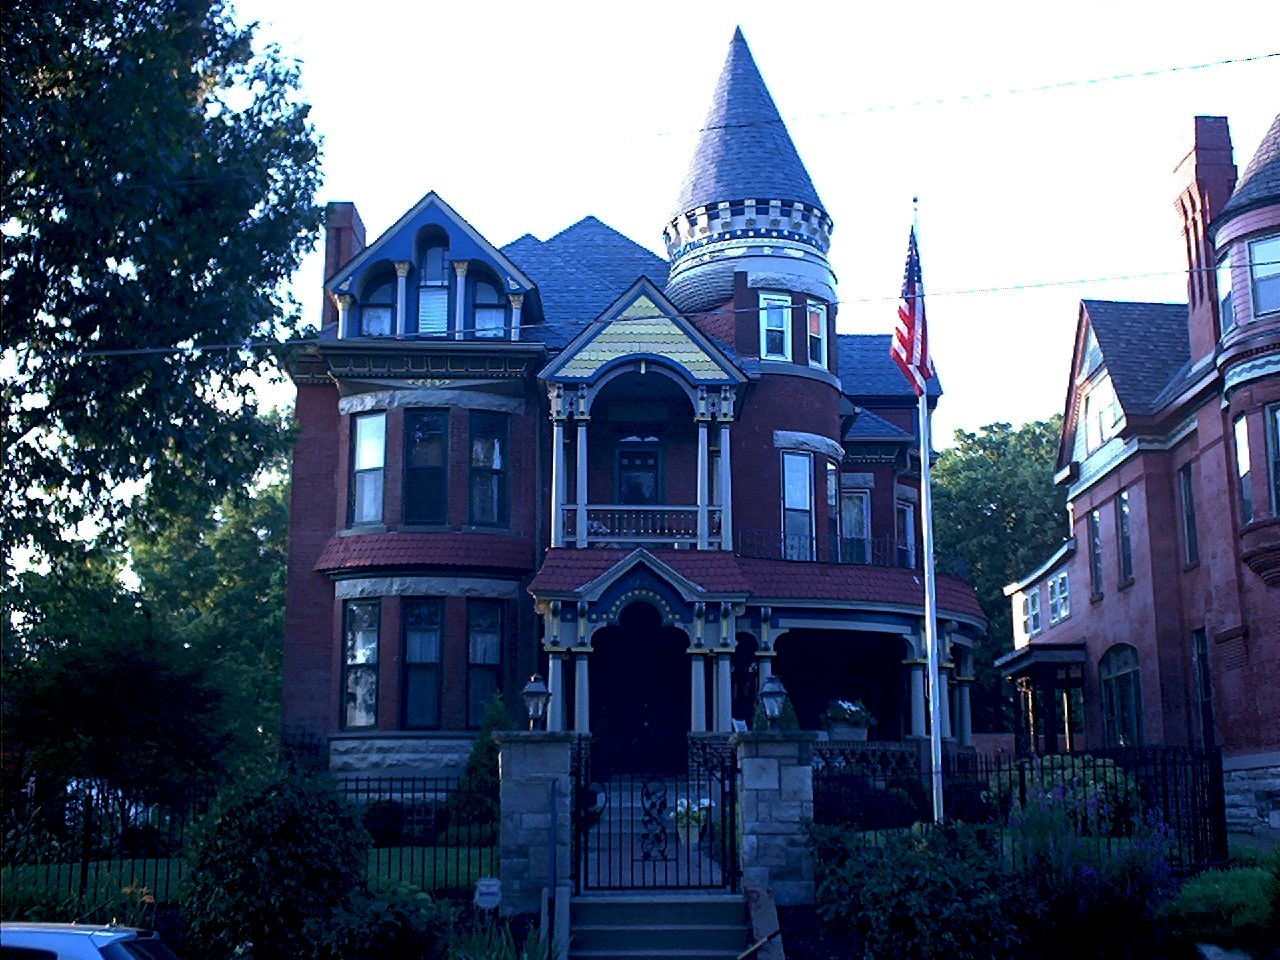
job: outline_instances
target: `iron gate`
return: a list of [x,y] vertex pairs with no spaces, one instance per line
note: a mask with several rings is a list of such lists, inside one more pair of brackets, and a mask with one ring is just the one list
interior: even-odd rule
[[738,863],[736,829],[737,774],[735,757],[726,743],[691,742],[687,771],[671,774],[643,774],[601,769],[600,778],[593,778],[590,744],[585,738],[579,742],[575,774],[573,848],[576,891],[650,889],[738,889]]

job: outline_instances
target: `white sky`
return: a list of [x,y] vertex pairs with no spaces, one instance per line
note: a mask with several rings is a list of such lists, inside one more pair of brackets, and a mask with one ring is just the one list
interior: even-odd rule
[[[626,3],[237,0],[238,17],[261,22],[259,37],[302,61],[304,92],[324,143],[324,200],[354,200],[372,240],[432,189],[499,247],[527,232],[544,239],[590,213],[656,253],[733,34],[739,23],[835,227],[830,257],[840,282],[840,332],[888,333],[894,324],[913,195],[920,195],[921,246],[933,351],[945,391],[936,419],[935,442],[945,446],[955,428],[1046,418],[1062,408],[1079,299],[1185,301],[1184,258],[1172,171],[1188,148],[1195,114],[1227,115],[1242,172],[1280,106],[1280,58],[1099,83],[1075,82],[1280,52],[1280,5],[1268,0],[1235,1],[1214,18],[1201,2],[943,3],[890,4],[693,0]],[[318,253],[306,261],[295,285],[309,320],[320,316],[322,269]],[[1008,92],[1056,84],[1073,84],[1045,92]],[[954,293],[1039,284],[1039,289]]]

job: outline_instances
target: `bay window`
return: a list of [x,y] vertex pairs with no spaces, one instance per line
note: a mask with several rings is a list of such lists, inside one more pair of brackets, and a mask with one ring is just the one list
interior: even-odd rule
[[380,600],[346,601],[344,613],[344,666],[343,687],[344,695],[343,728],[348,729],[376,727],[377,715],[378,662]]
[[811,300],[807,304],[807,325],[808,361],[810,366],[827,370],[827,350],[826,346],[827,332],[827,304]]
[[783,555],[785,559],[811,560],[813,556],[813,462],[811,453],[785,452],[782,456],[783,488]]
[[447,521],[447,451],[448,412],[433,410],[407,410],[405,417],[405,455],[404,522],[411,524],[441,524]]
[[860,564],[870,563],[870,492],[866,490],[853,490],[843,492],[841,503],[842,536],[841,551],[841,562]]
[[791,327],[792,305],[790,296],[786,294],[761,292],[759,296],[760,338],[760,359],[790,360],[792,355],[791,348]]
[[349,509],[350,523],[354,525],[380,523],[383,518],[386,413],[380,412],[355,416],[352,422],[352,464],[350,505]]
[[1216,280],[1219,314],[1219,327],[1222,334],[1227,333],[1235,327],[1236,321],[1233,297],[1230,256],[1228,254],[1217,266]]
[[410,729],[439,728],[441,721],[441,678],[443,601],[437,598],[427,599],[404,599],[402,612],[403,642],[402,722],[404,727]]
[[488,600],[468,600],[467,607],[468,654],[467,693],[467,722],[469,727],[478,728],[482,722],[486,703],[501,689],[502,605],[500,601]]
[[1280,404],[1275,404],[1266,408],[1265,415],[1267,438],[1269,450],[1271,481],[1271,508],[1273,517],[1280,517]]
[[1280,311],[1280,235],[1252,241],[1249,245],[1249,253],[1253,300],[1253,317],[1269,313]]
[[906,501],[897,501],[895,508],[895,533],[898,557],[898,566],[910,569],[916,569],[915,512],[913,504]]
[[1248,435],[1247,418],[1242,414],[1234,420],[1233,429],[1240,505],[1242,522],[1248,525],[1254,518],[1254,509],[1251,485],[1251,459]]
[[470,417],[470,523],[486,525],[505,525],[508,521],[508,485],[507,481],[509,461],[507,416],[501,414],[473,411]]

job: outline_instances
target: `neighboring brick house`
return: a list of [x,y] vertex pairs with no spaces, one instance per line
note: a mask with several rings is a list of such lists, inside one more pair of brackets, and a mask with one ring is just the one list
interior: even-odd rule
[[1015,650],[1000,661],[1005,675],[1018,680],[1024,736],[1037,750],[1158,743],[1223,747],[1231,815],[1238,824],[1280,817],[1280,116],[1237,183],[1226,118],[1199,117],[1191,150],[1177,169],[1182,189],[1177,199],[1188,255],[1189,305],[1082,301],[1058,462],[1058,481],[1068,486],[1071,539],[1041,567],[1007,589],[1013,603]]
[[[783,679],[806,726],[835,698],[863,699],[877,717],[874,736],[896,741],[926,734],[916,397],[890,359],[888,336],[837,335],[835,278],[827,258],[832,225],[740,34],[734,36],[704,133],[665,231],[668,263],[590,216],[543,242],[529,235],[497,249],[432,192],[369,246],[352,204],[330,204],[326,228],[326,313],[319,343],[294,354],[290,368],[298,393],[285,656],[284,715],[287,734],[325,738],[335,771],[456,772],[465,760],[487,696],[500,689],[518,712],[524,679],[541,670],[553,688],[549,728],[592,731],[599,747],[640,765],[679,765],[689,732],[725,732],[752,713],[758,681],[772,671]],[[945,666],[944,735],[968,744],[972,646],[986,622],[969,584],[940,575],[938,591]]]

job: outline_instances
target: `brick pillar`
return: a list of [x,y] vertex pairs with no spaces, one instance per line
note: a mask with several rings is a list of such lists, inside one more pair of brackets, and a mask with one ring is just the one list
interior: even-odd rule
[[500,749],[500,847],[503,915],[539,912],[543,890],[554,893],[557,886],[568,884],[571,873],[571,851],[572,767],[577,733],[503,732],[494,734]]
[[813,817],[812,745],[817,739],[817,734],[792,732],[737,733],[731,741],[736,750],[741,776],[738,787],[737,829],[744,887],[763,887],[772,889],[778,905],[812,904],[815,895],[814,872],[806,827]]

